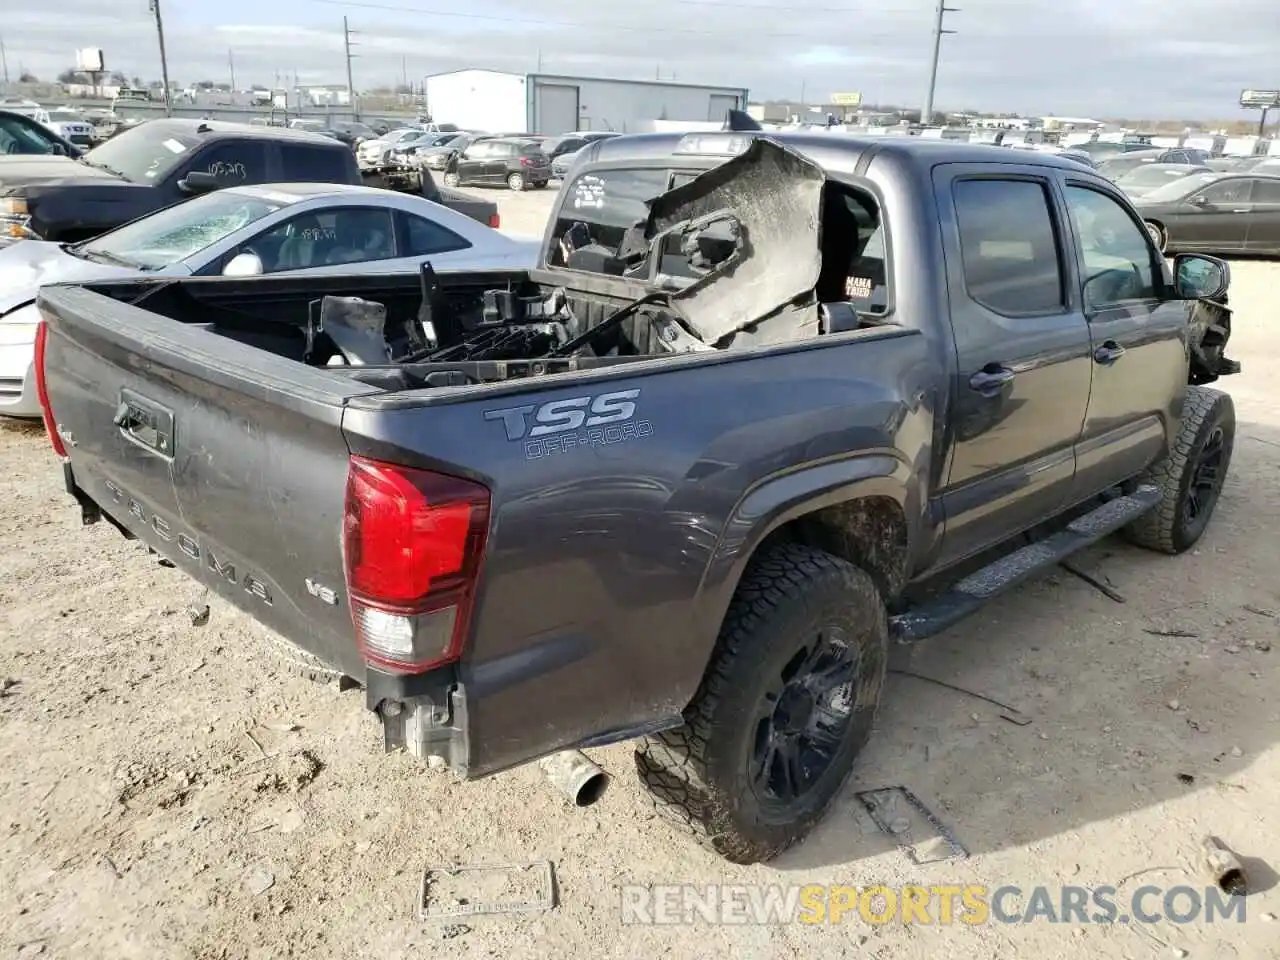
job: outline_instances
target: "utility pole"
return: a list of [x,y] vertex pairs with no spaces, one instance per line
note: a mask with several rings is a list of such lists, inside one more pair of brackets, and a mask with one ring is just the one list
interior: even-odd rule
[[351,51],[351,47],[355,44],[351,40],[352,32],[348,24],[348,18],[343,16],[344,44],[346,63],[347,82],[349,103],[353,113],[354,118],[358,120],[360,115],[353,83],[352,62],[354,56]]
[[164,98],[165,112],[168,117],[172,116],[172,105],[167,66],[167,58],[165,46],[160,0],[149,0],[150,9],[154,16],[158,36]]
[[10,83],[10,78],[7,60],[7,51],[3,39],[0,37],[0,60],[3,64],[3,79],[5,84]]
[[958,8],[950,8],[945,5],[945,0],[938,0],[935,19],[934,38],[928,91],[921,117],[921,125],[926,126],[932,121],[934,99],[940,55],[941,42],[943,35],[956,33],[956,31],[944,29],[944,17],[947,12],[960,12]]
[[233,51],[229,49],[228,52],[228,61],[230,76],[230,84],[232,94],[236,93],[235,73]]
[[412,91],[409,84],[407,68],[407,56],[402,56],[402,85],[411,95]]

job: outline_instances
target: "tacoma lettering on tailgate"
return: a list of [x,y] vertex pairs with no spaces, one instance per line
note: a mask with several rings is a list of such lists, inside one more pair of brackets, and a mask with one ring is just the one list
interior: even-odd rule
[[264,581],[255,575],[237,569],[234,563],[217,557],[211,549],[204,547],[192,536],[175,528],[168,519],[146,507],[112,481],[104,480],[103,485],[113,503],[123,507],[130,517],[134,518],[160,540],[173,544],[181,555],[203,566],[228,583],[238,586],[267,605],[273,605],[272,594]]
[[502,421],[508,441],[523,441],[526,459],[537,459],[579,449],[588,449],[651,436],[654,429],[650,421],[636,418],[639,389],[559,399],[546,402],[485,411],[483,415],[486,421]]

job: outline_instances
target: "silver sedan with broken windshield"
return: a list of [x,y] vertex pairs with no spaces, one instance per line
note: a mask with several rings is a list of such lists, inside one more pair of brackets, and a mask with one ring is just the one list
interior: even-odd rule
[[508,236],[460,213],[420,197],[366,187],[325,184],[280,184],[223,189],[164,209],[77,245],[25,239],[0,249],[0,415],[35,418],[40,415],[31,368],[38,315],[34,301],[41,286],[53,283],[77,283],[150,274],[165,276],[245,276],[292,271],[311,273],[387,273],[413,271],[427,259],[438,269],[525,269],[533,266],[540,243]]

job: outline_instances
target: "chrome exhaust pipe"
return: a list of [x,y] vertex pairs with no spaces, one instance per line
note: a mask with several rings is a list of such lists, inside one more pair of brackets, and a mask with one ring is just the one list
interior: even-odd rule
[[552,785],[578,807],[584,807],[594,804],[603,795],[608,783],[608,775],[580,751],[570,750],[554,754],[540,761],[539,766]]

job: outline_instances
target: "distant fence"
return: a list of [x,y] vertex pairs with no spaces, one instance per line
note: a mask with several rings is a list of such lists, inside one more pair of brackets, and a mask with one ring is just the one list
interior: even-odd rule
[[[290,119],[312,119],[333,122],[355,119],[355,111],[349,106],[274,108],[269,105],[258,107],[231,105],[194,105],[175,102],[172,113],[173,117],[247,123],[255,118],[271,116]],[[124,118],[153,119],[165,117],[165,105],[160,102],[130,101],[116,104],[114,111],[117,116]],[[102,109],[111,106],[109,101],[86,99],[61,101],[78,110]],[[413,119],[414,114],[391,111],[377,111],[360,110],[361,117]]]

